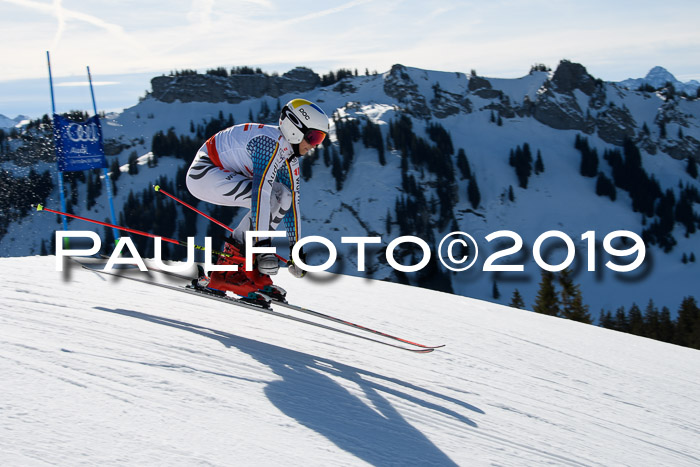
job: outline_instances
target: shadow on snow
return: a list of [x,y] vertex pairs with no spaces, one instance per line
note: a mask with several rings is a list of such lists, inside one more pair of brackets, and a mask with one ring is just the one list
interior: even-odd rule
[[[450,416],[471,427],[478,427],[474,421],[455,411],[419,397],[416,393],[455,404],[479,414],[485,413],[478,408],[454,398],[421,388],[413,384],[330,360],[181,321],[130,310],[94,307],[98,310],[136,318],[190,332],[213,339],[246,353],[275,372],[282,379],[269,382],[265,390],[267,397],[278,409],[304,426],[322,435],[345,451],[373,465],[414,465],[418,464],[457,465],[424,435],[403,418],[382,393],[401,399],[409,403]],[[360,387],[373,406],[373,408],[332,379],[341,378]]]

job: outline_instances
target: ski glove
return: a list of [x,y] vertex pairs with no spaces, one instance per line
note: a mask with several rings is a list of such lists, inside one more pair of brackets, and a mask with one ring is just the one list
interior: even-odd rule
[[[262,253],[257,255],[256,256],[257,269],[260,273],[268,276],[277,274],[279,269],[279,264],[278,259],[276,255],[272,253]],[[257,247],[267,247],[271,246],[271,239],[266,239],[258,242],[256,244]]]
[[257,256],[257,268],[260,273],[266,275],[275,275],[278,273],[279,267],[278,259],[276,255],[271,253],[263,253],[258,255]]
[[[295,277],[298,278],[305,276],[306,272],[299,266],[294,263],[293,259],[290,253],[290,259],[287,264],[288,264],[288,272]],[[300,249],[299,254],[300,259],[305,263],[306,261],[306,255],[302,249]]]

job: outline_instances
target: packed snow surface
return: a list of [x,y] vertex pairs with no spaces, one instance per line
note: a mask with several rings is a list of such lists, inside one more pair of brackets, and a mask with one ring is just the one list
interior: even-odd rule
[[[298,280],[282,272],[276,281],[290,291],[291,301],[331,315],[430,344],[447,344],[431,354],[416,354],[207,299],[100,274],[67,264],[64,272],[57,272],[55,257],[0,258],[0,465],[475,465],[698,465],[700,458],[700,355],[698,351],[476,300],[396,284],[330,274],[318,274]],[[152,272],[153,280],[178,281]]]

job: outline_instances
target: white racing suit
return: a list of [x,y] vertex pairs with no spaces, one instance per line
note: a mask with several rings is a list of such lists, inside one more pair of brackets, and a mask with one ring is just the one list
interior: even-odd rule
[[283,220],[290,248],[300,239],[299,192],[299,160],[294,156],[292,145],[287,142],[277,126],[249,123],[236,125],[221,131],[209,139],[199,150],[187,173],[186,180],[187,188],[196,197],[212,204],[250,208],[249,212],[240,222],[234,233],[234,239],[243,244],[246,231],[262,231],[275,230]]

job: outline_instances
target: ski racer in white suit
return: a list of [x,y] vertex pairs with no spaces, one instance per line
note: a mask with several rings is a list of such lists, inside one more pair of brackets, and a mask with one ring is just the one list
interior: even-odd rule
[[[243,257],[245,231],[274,231],[283,220],[291,250],[300,237],[300,221],[299,198],[300,176],[299,158],[320,144],[329,132],[328,116],[316,105],[304,99],[293,99],[282,108],[278,126],[249,123],[236,125],[221,131],[210,138],[199,150],[187,173],[186,180],[188,189],[196,198],[218,205],[245,207],[250,209],[225,245],[224,252],[237,258]],[[244,297],[261,291],[270,293],[272,284],[270,277],[278,272],[279,265],[278,258],[273,254],[264,253],[255,256],[256,270],[247,271],[241,266],[237,272],[213,272],[207,283],[200,280],[200,284],[221,291],[231,291]],[[287,268],[295,277],[302,277],[305,272],[290,260]],[[221,256],[217,264],[243,264],[237,259]],[[271,243],[269,238],[258,238],[255,246],[265,246]]]

